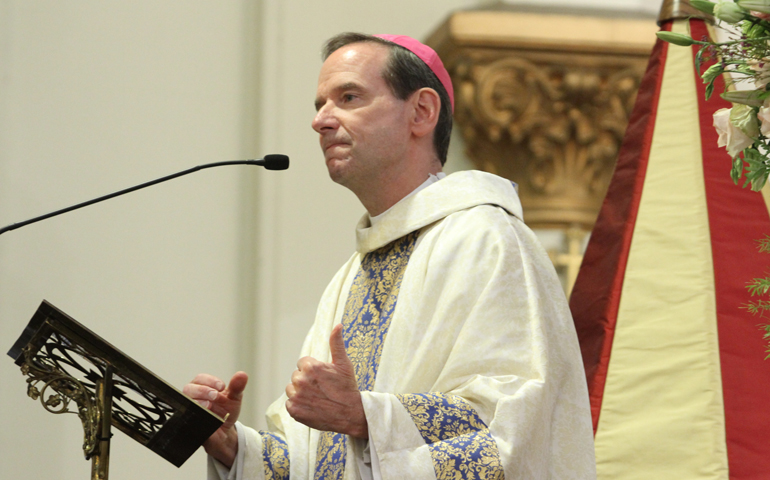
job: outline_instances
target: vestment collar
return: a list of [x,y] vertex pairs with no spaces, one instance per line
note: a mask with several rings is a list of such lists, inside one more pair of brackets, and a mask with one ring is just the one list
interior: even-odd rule
[[489,173],[477,171],[464,171],[454,173],[403,199],[382,215],[373,226],[367,213],[363,216],[356,227],[357,250],[363,254],[381,247],[403,236],[436,222],[453,213],[480,205],[487,204],[499,206],[511,214],[523,220],[522,207],[514,186],[510,181]]

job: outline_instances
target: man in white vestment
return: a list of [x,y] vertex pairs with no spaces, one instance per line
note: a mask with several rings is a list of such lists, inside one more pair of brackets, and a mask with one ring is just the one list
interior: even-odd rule
[[564,295],[548,257],[522,219],[521,205],[512,182],[484,172],[442,173],[452,125],[453,93],[450,77],[434,50],[406,36],[342,34],[327,42],[315,100],[317,113],[311,125],[317,132],[331,179],[353,191],[367,211],[356,227],[357,250],[333,278],[322,297],[314,323],[305,340],[301,357],[284,394],[267,411],[269,431],[256,431],[237,422],[247,375],[238,371],[228,383],[203,373],[184,388],[185,393],[220,416],[230,415],[224,425],[206,441],[210,479],[595,479],[592,426],[584,374],[577,338]]

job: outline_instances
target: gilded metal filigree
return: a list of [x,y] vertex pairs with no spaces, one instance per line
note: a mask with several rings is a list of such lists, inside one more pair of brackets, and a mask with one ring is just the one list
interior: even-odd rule
[[32,398],[41,402],[45,409],[53,413],[75,413],[80,417],[84,430],[84,454],[92,460],[92,480],[108,480],[111,428],[115,427],[178,467],[182,465],[223,423],[222,419],[205,409],[87,328],[44,300],[8,353],[27,378],[27,393]]
[[159,399],[156,395],[131,380],[117,374],[113,376],[115,384],[115,393],[113,393],[113,415],[119,423],[125,424],[131,429],[149,439],[162,427],[174,412],[173,408]]
[[[158,399],[156,395],[144,388],[136,382],[115,372],[113,376],[113,418],[119,429],[129,432],[133,436],[141,436],[147,441],[163,426],[173,413],[172,407]],[[63,377],[76,378],[82,392],[78,398],[86,397],[93,401],[96,397],[96,382],[102,378],[108,365],[104,360],[90,353],[81,346],[75,344],[66,337],[57,332],[53,332],[33,358],[33,364],[45,365],[50,372],[58,374]]]
[[[25,360],[21,367],[22,373],[27,376],[27,395],[34,400],[39,400],[45,409],[53,414],[74,413],[80,418],[84,431],[83,451],[86,459],[90,459],[95,453],[98,445],[98,431],[101,415],[96,407],[92,393],[83,383],[62,372],[51,358],[32,354],[29,346],[24,349]],[[70,402],[76,403],[76,410],[70,410]]]

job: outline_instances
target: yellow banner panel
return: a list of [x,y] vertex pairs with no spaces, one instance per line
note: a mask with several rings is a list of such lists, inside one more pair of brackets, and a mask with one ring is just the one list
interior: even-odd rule
[[[648,167],[626,271],[596,438],[597,468],[600,479],[672,479],[728,479],[728,474],[715,305],[714,280],[703,175],[694,69],[691,48],[669,45]],[[674,32],[686,32],[686,20],[673,25]]]

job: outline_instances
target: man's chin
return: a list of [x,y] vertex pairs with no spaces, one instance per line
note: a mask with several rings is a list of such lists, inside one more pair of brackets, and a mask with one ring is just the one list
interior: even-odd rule
[[334,182],[344,186],[347,182],[345,180],[347,176],[346,174],[348,170],[348,161],[345,159],[328,159],[326,162],[327,169],[330,177]]
[[349,162],[349,159],[346,157],[330,157],[325,160],[327,168],[330,172],[333,170],[345,168]]

